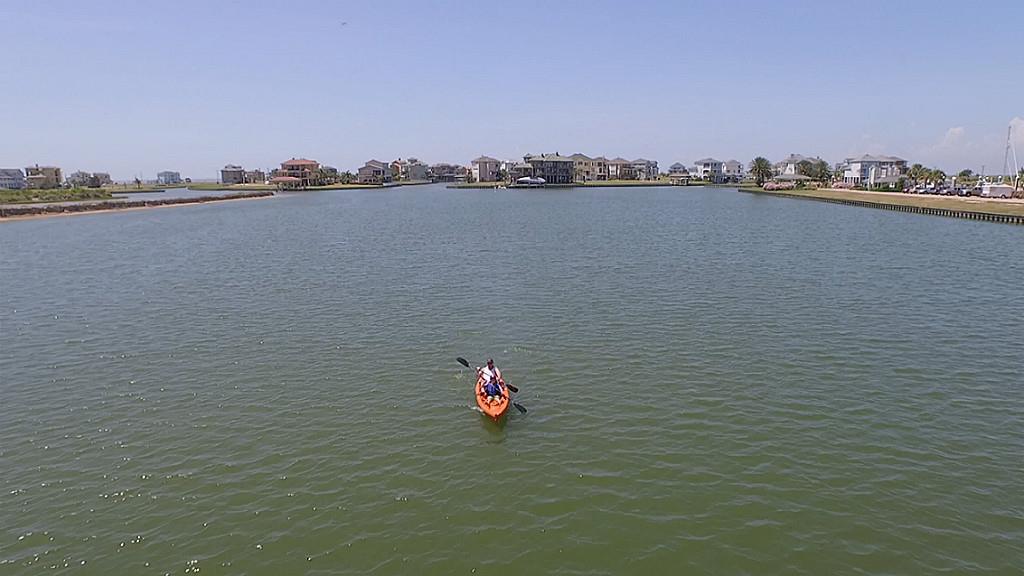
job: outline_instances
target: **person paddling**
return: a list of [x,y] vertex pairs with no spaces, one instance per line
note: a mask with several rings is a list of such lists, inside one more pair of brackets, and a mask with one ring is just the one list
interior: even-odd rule
[[503,395],[504,382],[500,371],[494,364],[493,359],[488,359],[485,367],[481,368],[477,368],[478,373],[484,380],[483,390],[489,402]]

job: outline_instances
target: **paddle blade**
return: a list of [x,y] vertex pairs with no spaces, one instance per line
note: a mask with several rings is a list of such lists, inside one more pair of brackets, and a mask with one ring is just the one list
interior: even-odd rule
[[507,383],[505,384],[508,389],[514,393],[518,393],[519,391],[520,390],[516,387],[510,384]]
[[517,402],[513,402],[513,404],[522,414],[526,414],[527,413],[527,409],[523,406]]
[[471,367],[470,366],[469,362],[465,359],[461,357],[457,357],[457,361],[462,365],[467,368]]

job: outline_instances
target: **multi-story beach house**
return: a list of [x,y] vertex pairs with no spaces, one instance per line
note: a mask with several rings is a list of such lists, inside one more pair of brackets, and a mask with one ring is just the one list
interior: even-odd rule
[[907,172],[907,161],[897,157],[864,155],[856,158],[847,158],[841,166],[843,183],[871,187],[894,187]]
[[34,189],[48,189],[59,188],[63,183],[63,176],[60,168],[52,166],[41,166],[37,165],[31,167],[27,167],[25,171],[27,187]]
[[424,163],[413,157],[404,160],[400,158],[391,163],[392,172],[394,180],[407,181],[419,181],[426,180],[428,176],[429,167]]
[[164,185],[170,185],[179,184],[182,182],[180,173],[175,171],[162,171],[157,174],[157,184]]
[[19,169],[0,169],[0,189],[25,189],[27,186],[26,180],[23,172]]
[[245,182],[245,171],[241,166],[237,165],[227,164],[221,170],[221,184],[240,184]]
[[731,181],[739,181],[745,176],[745,169],[744,164],[734,159],[732,159],[724,162],[722,171],[724,179]]
[[272,176],[277,177],[296,178],[298,187],[319,186],[324,184],[324,177],[320,170],[320,164],[316,161],[305,159],[293,158],[281,163],[281,168],[273,171]]
[[803,161],[818,162],[821,158],[813,157],[808,157],[797,154],[790,154],[787,158],[773,165],[773,171],[776,176],[786,176],[799,175],[798,164]]
[[465,166],[456,165],[447,163],[437,163],[430,167],[429,177],[432,182],[463,182],[468,179],[470,172]]
[[381,184],[393,182],[393,173],[391,165],[387,163],[375,160],[368,160],[357,172],[357,181],[362,184]]
[[691,173],[691,177],[704,180],[713,183],[721,183],[724,178],[724,163],[714,158],[708,157],[696,161],[694,169]]
[[570,157],[562,156],[557,153],[552,154],[528,155],[524,156],[524,161],[532,166],[534,170],[534,177],[543,178],[547,184],[571,184],[574,180],[574,160]]
[[620,157],[617,157],[607,162],[608,180],[635,180],[637,176],[633,163],[630,161]]
[[262,184],[267,181],[266,174],[262,170],[258,170],[244,171],[243,178],[243,182],[249,184]]
[[481,156],[471,161],[472,179],[477,182],[494,182],[499,180],[499,173],[501,169],[501,161],[491,157],[485,156]]
[[658,163],[655,161],[639,158],[631,162],[633,171],[637,180],[654,180],[658,179],[659,175]]
[[576,182],[599,181],[608,179],[607,161],[604,157],[591,158],[581,153],[577,153],[572,155],[574,174],[574,179]]
[[78,188],[90,187],[91,188],[98,188],[103,186],[112,184],[111,176],[107,173],[91,173],[83,171],[76,171],[67,177],[67,182],[70,186]]

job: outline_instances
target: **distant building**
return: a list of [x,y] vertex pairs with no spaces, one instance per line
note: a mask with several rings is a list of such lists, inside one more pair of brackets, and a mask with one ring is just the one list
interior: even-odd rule
[[281,163],[281,168],[272,172],[272,177],[278,177],[297,178],[299,187],[305,188],[311,186],[319,186],[324,184],[326,179],[320,168],[320,164],[316,161],[305,159],[293,158]]
[[695,161],[695,169],[691,173],[691,177],[704,180],[713,183],[721,183],[724,178],[724,163],[716,159],[708,157]]
[[357,170],[357,181],[362,184],[382,184],[391,182],[393,178],[392,168],[389,164],[375,160],[370,160],[362,167]]
[[241,166],[228,164],[221,170],[221,184],[241,184],[245,182],[245,171]]
[[689,176],[689,172],[683,163],[676,162],[669,167],[669,176],[679,176],[684,175]]
[[23,172],[19,169],[0,169],[0,189],[24,189],[28,186]]
[[907,172],[907,161],[897,157],[887,156],[880,156],[864,155],[859,157],[846,159],[842,166],[842,175],[844,184],[859,185],[871,187],[894,187]]
[[499,172],[501,169],[501,161],[487,156],[481,156],[471,161],[473,180],[477,182],[494,182],[499,180]]
[[423,181],[428,179],[428,174],[429,168],[427,165],[416,158],[412,157],[405,160],[397,159],[390,164],[392,171],[393,180],[406,181]]
[[60,167],[46,166],[41,166],[37,165],[25,169],[26,180],[28,188],[37,189],[50,189],[62,187],[63,179]]
[[513,161],[503,162],[503,168],[509,176],[509,181],[515,181],[521,178],[528,177],[532,178],[534,175],[534,170],[532,165],[525,162]]
[[574,181],[574,162],[572,158],[563,156],[556,154],[525,155],[524,161],[534,167],[534,177],[543,178],[547,184],[572,184]]
[[180,184],[182,181],[179,172],[173,171],[162,171],[157,174],[157,184],[162,185],[169,185]]
[[737,181],[741,180],[745,174],[744,164],[734,159],[723,162],[723,176],[726,180]]
[[608,160],[604,157],[590,157],[580,153],[576,153],[569,157],[573,159],[574,165],[574,179],[577,182],[602,181],[608,179]]
[[632,162],[621,157],[617,157],[607,162],[607,169],[608,175],[607,179],[612,180],[635,180],[637,176]]
[[817,162],[820,158],[813,158],[807,157],[797,154],[791,154],[785,159],[772,165],[775,176],[794,175],[799,175],[798,167],[799,163],[805,161]]
[[657,180],[659,176],[658,162],[641,158],[640,158],[631,162],[632,168],[635,175],[635,179],[640,180]]
[[266,174],[262,170],[258,170],[244,171],[243,182],[247,184],[264,184],[267,180]]
[[67,177],[67,184],[76,188],[98,188],[103,186],[112,184],[111,176],[107,173],[91,173],[83,171],[76,171]]
[[463,166],[444,163],[438,163],[430,166],[430,179],[435,182],[463,182],[467,180],[470,174],[470,170]]

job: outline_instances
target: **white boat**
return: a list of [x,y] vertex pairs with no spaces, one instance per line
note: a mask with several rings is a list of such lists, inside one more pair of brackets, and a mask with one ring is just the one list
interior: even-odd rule
[[530,186],[543,186],[546,182],[545,178],[535,177],[521,177],[516,180],[517,185]]

